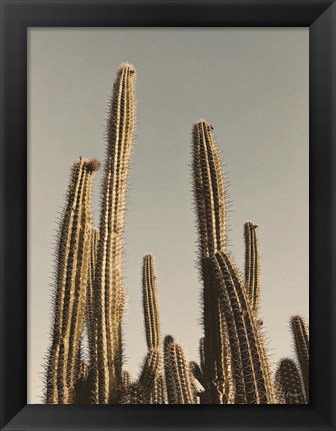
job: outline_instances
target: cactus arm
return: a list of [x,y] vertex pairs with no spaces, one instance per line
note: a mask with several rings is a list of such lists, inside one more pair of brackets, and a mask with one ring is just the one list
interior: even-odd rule
[[74,385],[77,374],[81,333],[85,312],[85,302],[88,268],[88,252],[90,244],[90,239],[88,235],[88,224],[91,220],[91,199],[92,176],[94,171],[99,168],[98,162],[81,159],[74,164],[68,196],[59,239],[56,284],[56,294],[54,306],[54,317],[53,338],[47,370],[47,380],[46,403],[67,404],[72,402]]
[[257,226],[251,222],[246,222],[244,225],[245,253],[245,285],[248,292],[249,297],[252,309],[255,313],[258,311],[260,304],[260,262],[259,245],[257,231]]
[[164,342],[164,361],[166,380],[168,400],[170,404],[196,404],[194,388],[192,384],[192,377],[187,360],[186,359],[185,354],[181,346],[175,342],[171,336],[166,336]]
[[292,359],[288,358],[283,358],[280,362],[277,369],[275,378],[277,383],[276,385],[280,390],[280,397],[282,396],[286,404],[306,404],[306,400],[304,394],[298,369],[295,363]]
[[300,365],[306,398],[309,403],[309,328],[307,324],[303,318],[299,315],[291,316],[291,321],[290,321],[293,334],[297,359]]
[[156,288],[156,278],[154,264],[154,259],[152,255],[148,254],[143,258],[143,303],[145,322],[146,337],[148,349],[155,349],[159,347],[160,339],[160,326]]
[[161,356],[158,350],[156,349],[148,352],[145,359],[139,379],[134,383],[128,383],[128,385],[124,385],[122,389],[121,404],[150,404],[150,397],[154,387],[156,381],[159,377],[161,370],[161,362],[162,364]]
[[218,251],[224,251],[226,243],[226,210],[225,191],[223,177],[218,154],[212,130],[212,125],[202,119],[193,126],[193,165],[194,193],[197,210],[200,244],[200,253],[201,257],[207,257]]
[[272,383],[270,379],[270,372],[264,345],[256,322],[247,297],[245,289],[240,279],[238,272],[234,266],[229,256],[224,253],[218,253],[215,258],[210,259],[215,280],[214,281],[218,286],[222,307],[223,307],[227,324],[233,363],[237,402],[257,404],[262,403],[271,403],[275,402]]
[[122,357],[122,343],[121,336],[124,295],[122,284],[122,240],[124,228],[125,200],[129,163],[135,126],[135,70],[133,66],[125,64],[120,67],[115,81],[107,130],[108,140],[107,157],[103,187],[102,207],[95,279],[96,303],[96,314],[98,332],[97,336],[98,340],[97,376],[99,391],[95,399],[100,403],[116,402],[117,390],[121,383]]

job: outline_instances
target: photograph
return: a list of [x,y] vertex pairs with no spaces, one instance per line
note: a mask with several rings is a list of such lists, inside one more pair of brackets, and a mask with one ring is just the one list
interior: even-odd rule
[[28,147],[27,186],[28,276],[27,309],[27,404],[309,404],[309,27],[45,27],[29,27],[27,35],[27,121]]

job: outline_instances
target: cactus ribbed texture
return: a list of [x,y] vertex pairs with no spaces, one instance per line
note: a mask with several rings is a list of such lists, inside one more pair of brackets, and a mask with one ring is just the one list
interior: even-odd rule
[[169,336],[166,336],[164,342],[164,363],[168,400],[169,404],[196,404],[196,396],[192,381],[192,375],[182,347],[174,341],[173,337]]
[[294,339],[295,347],[297,358],[301,370],[305,393],[307,402],[309,402],[309,328],[303,317],[296,315],[292,316],[290,321],[293,335]]
[[158,307],[156,289],[156,278],[154,264],[154,257],[148,253],[143,260],[143,304],[145,323],[147,345],[149,349],[155,349],[159,347],[160,339],[160,325]]
[[209,257],[218,251],[225,251],[226,239],[226,212],[225,189],[222,171],[213,133],[213,126],[204,120],[200,120],[193,126],[193,169],[194,195],[197,209],[200,247],[200,257]]
[[121,399],[121,404],[149,404],[152,391],[156,381],[161,372],[161,367],[162,361],[160,353],[157,349],[148,352],[146,356],[145,361],[143,365],[141,374],[137,382],[133,383],[130,383],[124,380],[124,385],[122,386],[123,392]]
[[285,404],[306,404],[306,400],[304,394],[300,377],[299,372],[295,363],[292,359],[288,358],[283,358],[280,362],[278,366],[275,378],[277,387],[280,391],[280,398],[283,397]]
[[86,307],[86,296],[91,238],[90,233],[92,220],[91,209],[91,193],[93,173],[99,168],[99,163],[95,160],[89,161],[81,158],[74,165],[67,199],[67,203],[61,228],[58,249],[58,255],[56,285],[56,295],[54,305],[54,318],[53,339],[50,351],[49,362],[47,370],[47,380],[46,403],[68,404],[73,402],[73,393],[78,373],[80,343]]
[[119,69],[113,90],[110,114],[108,122],[108,137],[107,158],[105,168],[99,238],[95,279],[95,306],[98,333],[96,375],[99,392],[96,396],[97,403],[117,403],[117,389],[121,384],[122,356],[122,319],[124,307],[124,294],[122,284],[122,243],[124,227],[125,199],[130,156],[132,147],[135,124],[135,68],[128,64],[123,64]]
[[209,402],[217,404],[228,403],[232,401],[232,392],[230,358],[230,351],[227,339],[225,319],[221,309],[217,291],[210,283],[207,266],[203,264],[204,260],[217,252],[226,250],[226,205],[224,180],[220,161],[213,134],[213,126],[203,119],[194,124],[193,133],[193,165],[194,195],[196,204],[199,233],[200,255],[202,262],[202,275],[204,284],[203,295],[204,356],[204,376],[208,382],[207,389],[209,393]]
[[[154,263],[154,257],[150,254],[146,254],[143,259],[143,305],[145,326],[147,345],[149,351],[154,350],[158,350],[161,342],[159,312],[157,295],[156,278]],[[151,404],[165,403],[165,398],[163,380],[162,374],[160,374],[153,384],[148,403]],[[160,362],[160,370],[162,366]]]
[[261,404],[265,403],[269,404],[275,402],[269,367],[266,358],[263,341],[256,322],[247,297],[245,288],[241,280],[238,272],[229,256],[224,253],[217,253],[215,257],[209,259],[209,266],[211,269],[213,282],[218,288],[221,302],[225,315],[230,343],[232,358],[233,377],[235,384],[236,397],[235,403]]
[[245,283],[249,296],[250,303],[253,311],[257,312],[259,308],[260,296],[260,260],[258,239],[257,230],[258,226],[249,221],[244,224],[245,252]]

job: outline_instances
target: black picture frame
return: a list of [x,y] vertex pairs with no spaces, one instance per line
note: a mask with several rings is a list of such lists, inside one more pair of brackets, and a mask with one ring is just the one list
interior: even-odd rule
[[[77,0],[71,1],[1,0],[1,273],[1,336],[0,369],[1,377],[0,412],[1,430],[155,430],[317,430],[335,430],[335,170],[335,103],[336,57],[335,53],[336,11],[335,0],[294,0],[140,1],[111,1]],[[232,405],[223,407],[214,405],[182,406],[117,405],[75,406],[43,405],[26,405],[27,399],[27,27],[73,27],[129,26],[146,27],[184,26],[199,27],[309,27],[310,123],[309,131],[310,227],[310,280],[311,392],[309,405]]]

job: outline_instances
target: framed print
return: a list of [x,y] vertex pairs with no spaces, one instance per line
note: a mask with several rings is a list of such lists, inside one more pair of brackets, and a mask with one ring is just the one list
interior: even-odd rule
[[237,429],[334,429],[334,302],[335,144],[335,2],[325,1],[158,2],[28,1],[2,1],[2,56],[1,253],[1,429]]

